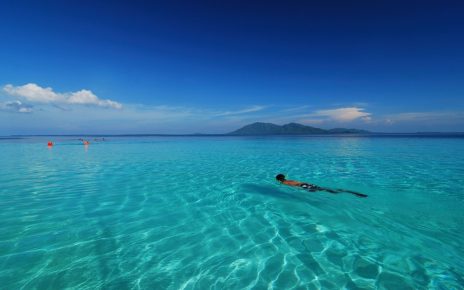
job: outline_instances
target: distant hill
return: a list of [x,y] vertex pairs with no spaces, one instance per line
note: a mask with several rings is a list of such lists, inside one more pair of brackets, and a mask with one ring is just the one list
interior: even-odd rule
[[300,135],[323,134],[366,134],[370,133],[369,131],[356,129],[336,128],[328,130],[323,129],[304,125],[296,123],[291,123],[280,126],[275,124],[269,123],[256,122],[245,126],[239,129],[229,133],[226,135]]

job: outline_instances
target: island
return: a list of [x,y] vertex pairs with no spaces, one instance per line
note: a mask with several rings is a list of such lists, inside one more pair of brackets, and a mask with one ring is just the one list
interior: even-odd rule
[[365,130],[353,129],[341,128],[327,129],[329,130],[304,125],[296,123],[291,123],[283,125],[277,125],[272,123],[256,122],[226,134],[229,135],[243,136],[250,135],[314,135],[337,134],[370,134],[371,132]]

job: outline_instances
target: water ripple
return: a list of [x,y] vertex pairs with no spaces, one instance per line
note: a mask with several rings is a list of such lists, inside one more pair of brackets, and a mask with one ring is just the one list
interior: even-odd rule
[[[439,140],[328,138],[225,139],[217,138],[142,138],[138,139],[116,139],[84,149],[69,138],[48,151],[41,143],[10,140],[1,144],[0,155],[3,165],[0,169],[0,280],[6,289],[336,289],[460,289],[464,284],[462,205],[464,201],[464,186],[462,182],[464,163],[462,139]],[[272,179],[281,171],[293,178],[331,187],[346,188],[370,194],[368,199],[359,199],[347,194],[311,193],[279,185]]]

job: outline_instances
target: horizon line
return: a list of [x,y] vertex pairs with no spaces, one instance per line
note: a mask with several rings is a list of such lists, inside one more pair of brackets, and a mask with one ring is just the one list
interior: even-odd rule
[[464,135],[464,131],[454,131],[450,132],[444,131],[419,131],[415,132],[378,132],[356,133],[333,133],[319,134],[321,133],[313,134],[242,134],[220,133],[195,133],[173,134],[165,133],[167,134],[157,133],[132,133],[110,134],[89,134],[85,133],[81,134],[24,134],[0,135],[0,138],[11,137],[80,137],[84,136],[93,137],[132,137],[143,136],[176,137],[180,137],[184,136],[189,137],[202,136],[206,137],[211,136],[243,137],[251,136],[299,136],[303,137],[308,136],[362,136],[385,135],[453,135],[451,134],[460,135]]

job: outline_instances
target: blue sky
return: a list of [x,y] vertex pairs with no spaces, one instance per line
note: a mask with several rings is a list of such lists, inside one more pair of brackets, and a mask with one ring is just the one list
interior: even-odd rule
[[203,1],[164,1],[149,3],[136,1],[0,1],[0,135],[27,134],[208,133],[224,133],[255,121],[279,123],[297,122],[323,128],[346,127],[388,132],[441,131],[464,131],[464,4],[460,1]]

